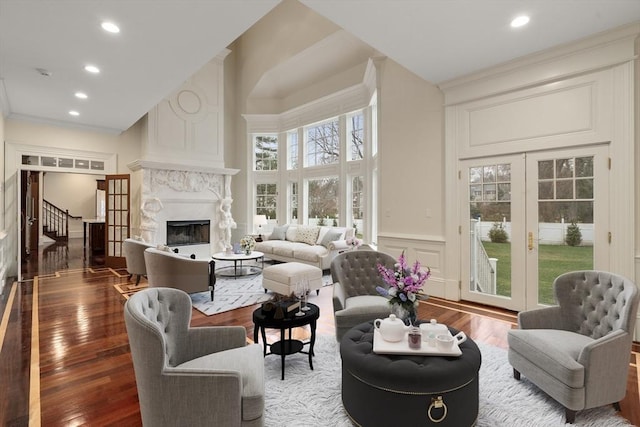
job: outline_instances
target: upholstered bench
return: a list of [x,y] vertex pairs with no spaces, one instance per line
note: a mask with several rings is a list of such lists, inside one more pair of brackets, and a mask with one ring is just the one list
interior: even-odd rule
[[290,262],[273,265],[263,269],[263,286],[265,291],[270,290],[282,295],[290,295],[295,292],[295,287],[303,277],[309,280],[309,291],[316,290],[317,294],[323,285],[322,280],[322,271],[320,268],[305,264],[296,262]]
[[[476,344],[469,338],[459,346],[463,355],[456,357],[409,355],[389,355],[373,353],[373,322],[366,322],[353,327],[343,337],[340,347],[342,362],[342,399],[344,407],[354,424],[364,426],[377,425],[386,426],[397,425],[420,426],[457,427],[471,426],[476,422],[479,406],[479,390],[478,373],[481,363],[481,354]],[[460,331],[449,328],[453,335]]]

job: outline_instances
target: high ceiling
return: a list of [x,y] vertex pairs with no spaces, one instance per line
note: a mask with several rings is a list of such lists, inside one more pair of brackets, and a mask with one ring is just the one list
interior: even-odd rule
[[[4,113],[7,117],[117,132],[125,130],[278,4],[280,0],[0,0],[0,99]],[[324,44],[322,50],[336,58],[335,67],[353,66],[351,55],[340,55],[341,47],[362,53],[367,51],[353,45],[355,40],[389,57],[426,80],[438,83],[522,56],[626,24],[640,21],[640,0],[299,0],[305,5],[345,30]],[[263,80],[261,96],[281,96],[291,82],[279,75],[276,67]],[[531,16],[530,24],[520,29],[510,29],[509,22],[520,13]],[[120,34],[108,34],[99,27],[102,20],[112,20],[121,27]],[[90,75],[82,69],[89,62],[101,68],[100,75]],[[86,92],[89,98],[81,101],[73,96],[76,91]],[[81,114],[74,118],[67,113],[75,109]]]

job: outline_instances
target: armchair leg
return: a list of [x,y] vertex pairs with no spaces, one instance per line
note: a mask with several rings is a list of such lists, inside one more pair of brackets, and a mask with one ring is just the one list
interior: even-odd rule
[[514,367],[513,372],[513,377],[517,380],[519,381],[521,379],[521,375],[519,371],[517,371]]
[[571,410],[567,408],[565,408],[566,419],[566,423],[573,424],[574,424],[575,420],[576,412],[578,411]]
[[138,286],[141,279],[141,275],[139,274],[137,274],[136,277],[136,282],[135,286]]
[[128,279],[126,280],[130,280],[132,278],[133,274],[129,274]]
[[316,291],[317,295],[319,295],[320,289],[317,289]]
[[615,402],[612,404],[614,408],[617,412],[620,412],[621,411],[620,402]]

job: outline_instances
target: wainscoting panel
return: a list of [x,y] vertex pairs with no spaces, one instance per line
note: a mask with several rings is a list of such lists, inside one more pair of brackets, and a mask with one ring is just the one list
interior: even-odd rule
[[398,235],[384,235],[380,234],[378,237],[378,250],[389,254],[396,258],[404,251],[408,263],[413,264],[417,259],[424,268],[429,267],[431,270],[431,276],[425,287],[425,292],[430,295],[446,298],[445,283],[444,260],[445,245],[444,240],[440,237],[417,237]]

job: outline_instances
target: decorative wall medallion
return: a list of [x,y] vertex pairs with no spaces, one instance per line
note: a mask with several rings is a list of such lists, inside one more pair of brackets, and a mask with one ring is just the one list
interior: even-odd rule
[[197,122],[203,119],[208,114],[207,97],[203,90],[190,83],[186,83],[182,88],[171,96],[168,101],[171,109],[176,116],[187,122]]
[[183,111],[188,114],[195,114],[199,112],[202,107],[202,103],[198,94],[190,90],[183,90],[178,93],[177,98],[178,104]]

